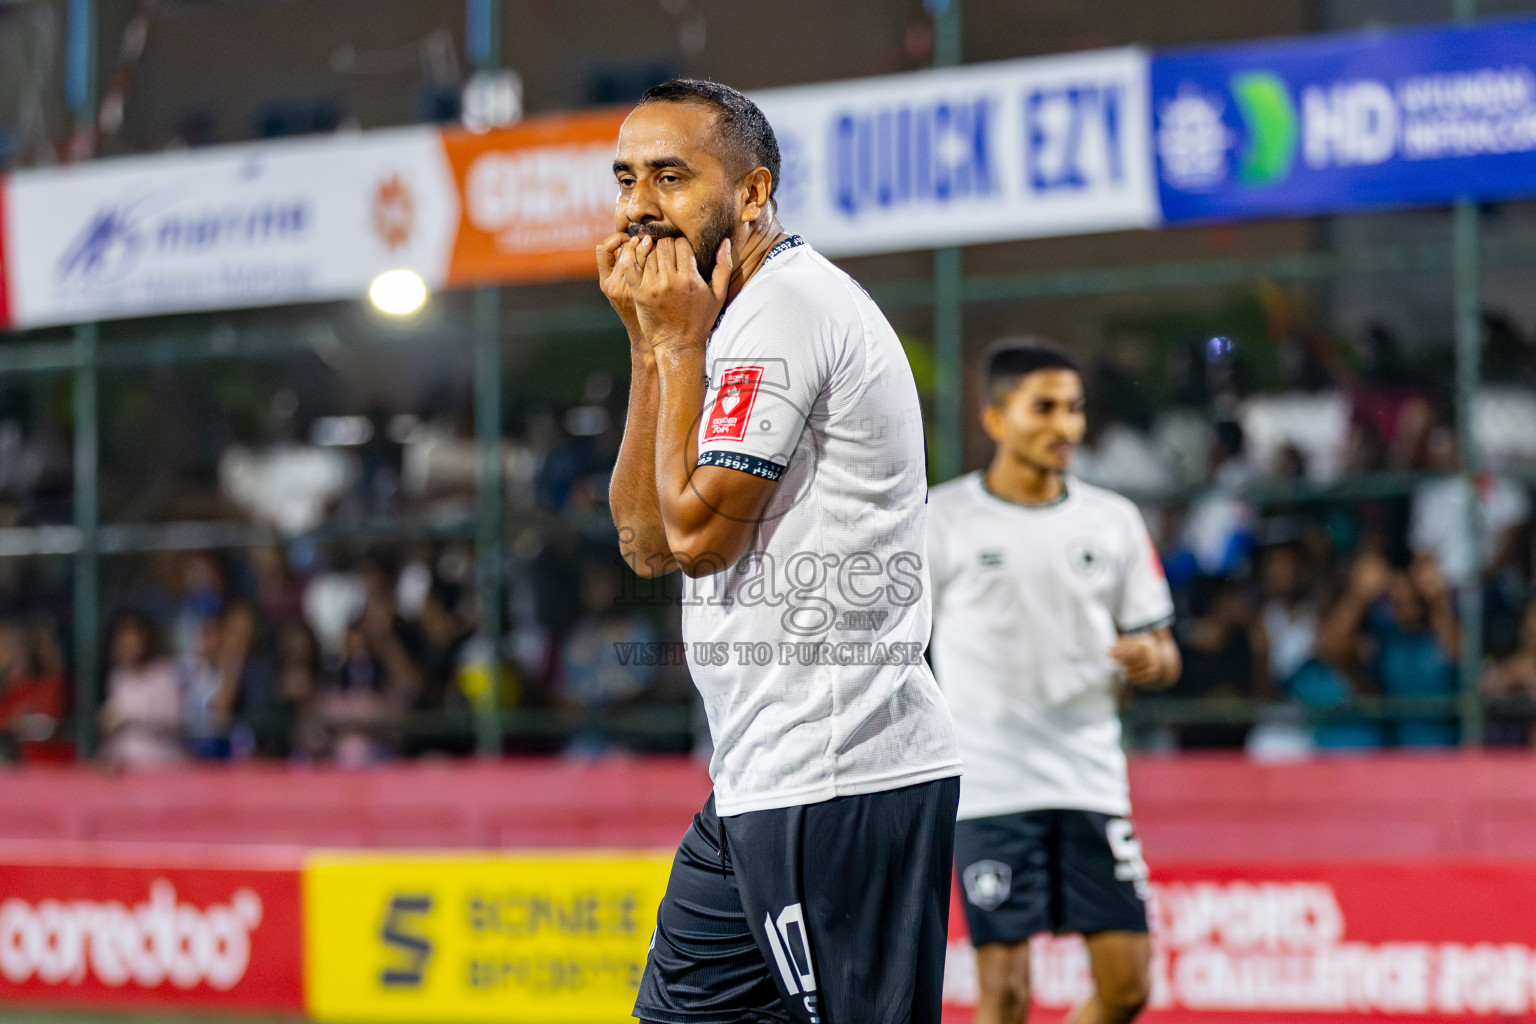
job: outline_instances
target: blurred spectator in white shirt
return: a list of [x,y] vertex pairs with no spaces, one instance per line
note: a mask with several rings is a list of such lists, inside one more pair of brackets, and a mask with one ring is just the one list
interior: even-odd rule
[[1465,589],[1495,575],[1516,556],[1520,530],[1530,518],[1530,500],[1524,489],[1509,479],[1483,471],[1475,479],[1478,520],[1482,535],[1483,565],[1476,566],[1468,530],[1468,514],[1473,488],[1458,473],[1458,452],[1454,431],[1442,424],[1431,431],[1426,444],[1428,468],[1445,476],[1416,485],[1413,493],[1409,540],[1413,553],[1434,555],[1446,580],[1454,587]]
[[112,632],[109,648],[110,668],[107,681],[107,697],[100,711],[100,726],[104,739],[101,755],[103,761],[114,766],[128,768],[153,767],[181,763],[185,757],[181,741],[182,707],[181,690],[175,663],[158,655],[154,625],[144,616],[131,612],[120,619]]

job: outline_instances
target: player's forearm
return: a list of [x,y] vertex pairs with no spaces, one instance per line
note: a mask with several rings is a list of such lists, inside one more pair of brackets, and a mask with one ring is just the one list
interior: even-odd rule
[[1182,659],[1177,644],[1170,634],[1158,637],[1158,674],[1153,686],[1169,686],[1177,682],[1182,673]]
[[664,346],[656,348],[657,394],[658,398],[654,470],[656,479],[659,515],[670,550],[686,560],[712,556],[701,548],[701,543],[714,514],[690,485],[697,457],[696,432],[705,394],[704,349],[690,345]]
[[628,409],[623,437],[610,483],[609,502],[619,538],[621,555],[636,574],[649,579],[675,568],[658,506],[655,459],[658,391],[654,361],[648,345],[642,339],[638,344],[632,343],[632,372]]
[[718,467],[698,467],[698,427],[706,391],[703,346],[657,347],[658,395],[656,470],[659,509],[671,552],[686,575],[697,577],[717,573],[735,562],[751,544],[756,525],[775,485],[770,481]]

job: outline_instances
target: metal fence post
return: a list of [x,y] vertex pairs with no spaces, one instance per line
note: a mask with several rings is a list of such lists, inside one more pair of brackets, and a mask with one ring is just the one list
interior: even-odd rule
[[[73,646],[75,738],[79,758],[88,758],[95,752],[100,643],[99,446],[98,371],[97,352],[99,333],[97,323],[84,323],[76,326],[73,347],[73,425],[73,520],[79,537],[73,565]],[[97,117],[97,13],[95,0],[70,0],[69,11],[65,93],[77,133],[93,132]]]
[[478,750],[485,757],[499,754],[501,747],[501,647],[504,583],[504,559],[503,552],[504,508],[503,462],[501,452],[502,365],[500,337],[500,288],[484,287],[474,293],[476,468],[477,499],[476,514],[476,550],[477,588],[482,632],[488,645],[488,683],[476,715]]
[[73,457],[74,487],[73,512],[79,543],[74,558],[74,670],[75,736],[79,758],[89,758],[95,751],[100,642],[98,448],[99,443],[97,357],[98,328],[95,323],[77,325],[74,342],[76,363],[73,393],[74,416]]
[[1456,424],[1460,473],[1467,496],[1465,523],[1472,567],[1471,582],[1459,590],[1458,610],[1461,621],[1462,646],[1460,656],[1461,693],[1459,701],[1462,745],[1473,745],[1481,741],[1483,712],[1478,690],[1483,661],[1483,599],[1482,578],[1484,541],[1476,481],[1480,457],[1474,422],[1474,407],[1481,374],[1481,333],[1478,209],[1474,203],[1462,199],[1455,207],[1454,249],[1454,307],[1456,366]]
[[[935,412],[937,436],[932,482],[942,482],[959,474],[964,467],[964,420],[963,283],[962,248],[948,247],[934,251],[932,335],[935,364]],[[934,20],[934,65],[939,67],[956,66],[962,61],[961,0],[925,0],[925,7]]]
[[[1456,427],[1460,473],[1467,496],[1465,524],[1472,568],[1472,582],[1458,593],[1458,613],[1461,619],[1460,690],[1458,703],[1462,746],[1476,745],[1482,739],[1484,711],[1478,688],[1483,668],[1484,608],[1482,581],[1484,541],[1476,480],[1481,457],[1474,422],[1475,402],[1481,376],[1480,228],[1477,205],[1466,198],[1458,201],[1454,210],[1453,297],[1456,374]],[[1463,24],[1472,22],[1476,15],[1476,0],[1453,0],[1455,20]]]
[[[501,433],[502,393],[501,290],[497,285],[478,288],[473,297],[473,317],[475,384],[474,393],[476,441],[476,581],[482,634],[487,646],[487,685],[476,711],[477,749],[482,756],[496,756],[501,752],[502,654],[504,575],[504,490]],[[469,0],[466,11],[466,41],[470,56],[479,72],[496,71],[500,65],[501,0]]]

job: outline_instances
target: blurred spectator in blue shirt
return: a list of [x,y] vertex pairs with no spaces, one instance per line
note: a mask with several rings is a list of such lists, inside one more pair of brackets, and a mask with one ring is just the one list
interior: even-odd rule
[[[1406,570],[1395,570],[1380,554],[1366,553],[1359,556],[1351,570],[1347,589],[1318,627],[1318,653],[1345,673],[1369,673],[1384,696],[1402,698],[1453,697],[1457,689],[1456,660],[1460,643],[1460,630],[1445,582],[1433,555],[1417,555]],[[1428,714],[1398,717],[1390,730],[1398,745],[1415,747],[1455,745],[1460,732],[1453,716]]]

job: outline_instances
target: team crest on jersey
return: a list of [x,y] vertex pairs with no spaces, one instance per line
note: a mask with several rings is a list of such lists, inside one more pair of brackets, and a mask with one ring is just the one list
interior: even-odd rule
[[707,442],[720,440],[741,441],[745,439],[750,418],[764,372],[761,366],[735,367],[724,372],[721,377],[718,395],[708,414],[703,440]]
[[985,859],[972,863],[962,871],[962,880],[968,900],[974,905],[986,911],[994,910],[1005,902],[1011,893],[1012,872],[1009,865],[995,860]]
[[1107,570],[1109,562],[1105,551],[1091,540],[1079,539],[1068,544],[1067,554],[1073,568],[1079,575],[1092,580]]

